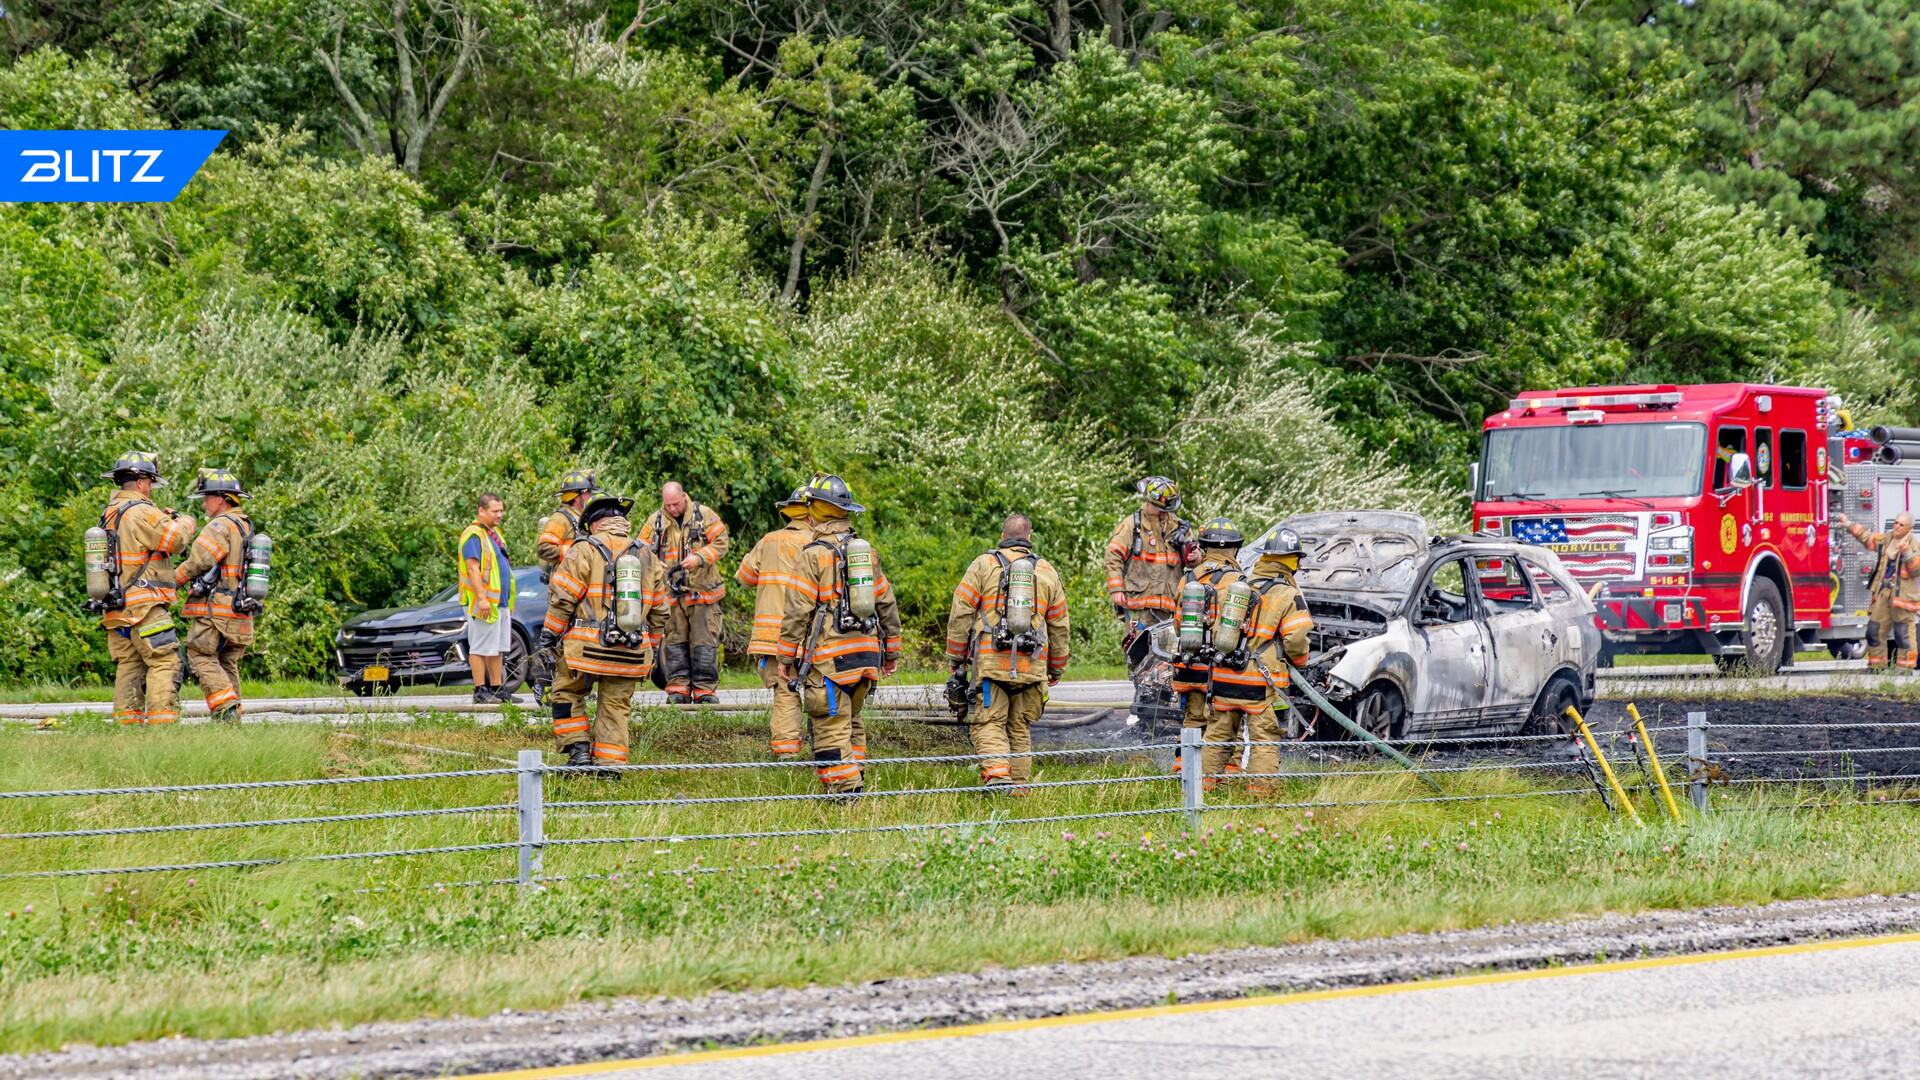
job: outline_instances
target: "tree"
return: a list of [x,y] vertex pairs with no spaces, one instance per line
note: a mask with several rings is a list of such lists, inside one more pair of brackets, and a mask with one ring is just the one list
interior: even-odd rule
[[418,176],[423,152],[450,100],[476,62],[499,10],[480,0],[327,0],[312,13],[320,28],[310,47],[352,120],[342,128],[353,147],[366,155],[386,154],[410,175]]

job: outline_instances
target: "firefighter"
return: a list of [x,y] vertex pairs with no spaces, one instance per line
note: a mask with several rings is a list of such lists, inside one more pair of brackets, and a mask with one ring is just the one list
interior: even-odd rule
[[730,546],[727,526],[713,510],[690,499],[679,483],[669,482],[662,487],[662,508],[651,515],[639,531],[637,542],[650,546],[667,573],[670,613],[660,661],[669,703],[716,703],[719,674],[718,650],[725,585],[718,565]]
[[843,478],[830,474],[815,478],[804,492],[816,537],[802,548],[786,586],[792,593],[785,605],[779,639],[780,678],[798,681],[804,710],[810,720],[817,774],[828,792],[852,795],[864,790],[860,763],[867,754],[860,712],[873,685],[896,672],[901,643],[898,605],[875,550],[853,530],[850,517],[866,508],[854,502]]
[[804,486],[775,505],[787,523],[762,537],[743,560],[734,577],[742,585],[755,590],[755,611],[752,635],[746,652],[756,659],[755,664],[764,686],[772,692],[773,702],[770,723],[770,746],[775,759],[796,758],[802,749],[804,714],[799,695],[780,676],[779,641],[783,612],[792,592],[787,586],[800,550],[814,538]]
[[245,598],[243,578],[248,545],[255,531],[241,503],[248,497],[233,472],[202,467],[190,496],[199,498],[208,520],[193,542],[189,557],[174,573],[175,585],[188,588],[188,598],[181,612],[190,625],[186,643],[187,663],[203,692],[211,716],[216,721],[239,722],[241,710],[239,665],[253,639],[253,620],[257,602]]
[[[1304,551],[1292,529],[1279,529],[1255,544],[1257,559],[1246,581],[1246,591],[1236,597],[1231,583],[1219,603],[1219,611],[1213,622],[1212,710],[1204,741],[1222,745],[1246,737],[1249,741],[1249,793],[1271,795],[1279,765],[1278,741],[1283,737],[1277,713],[1290,708],[1285,692],[1291,681],[1291,671],[1307,664],[1312,618],[1293,579]],[[1232,746],[1209,745],[1203,753],[1205,773],[1209,778],[1229,774]],[[1222,625],[1237,618],[1241,625],[1232,634]]]
[[[1174,666],[1172,690],[1180,696],[1183,727],[1207,730],[1213,723],[1212,703],[1215,654],[1211,644],[1223,591],[1243,577],[1237,559],[1244,538],[1232,521],[1221,516],[1207,521],[1195,535],[1200,550],[1200,563],[1184,576],[1179,594],[1178,635],[1178,657]],[[1238,764],[1226,767],[1229,747],[1210,747],[1204,752],[1206,784],[1212,786],[1224,772],[1239,772]]]
[[975,753],[981,755],[981,781],[988,787],[1023,795],[1032,770],[1032,759],[1024,755],[1031,750],[1030,726],[1041,716],[1049,687],[1057,684],[1069,662],[1069,618],[1064,590],[1053,566],[1032,551],[1030,518],[1017,512],[1005,518],[998,547],[975,558],[954,590],[946,637],[947,658],[956,676],[975,664],[980,681],[979,704],[969,729]]
[[1895,516],[1890,533],[1871,533],[1863,526],[1851,522],[1845,514],[1838,515],[1838,521],[1858,543],[1874,553],[1875,565],[1869,580],[1870,601],[1868,636],[1868,667],[1885,668],[1889,661],[1889,642],[1896,651],[1893,662],[1902,669],[1913,670],[1920,655],[1920,644],[1915,635],[1916,612],[1920,612],[1920,541],[1912,536],[1912,514],[1903,512]]
[[[552,574],[574,542],[582,536],[581,512],[588,500],[599,491],[594,472],[576,470],[565,473],[555,494],[561,506],[547,519],[537,539],[536,553],[543,581],[550,582]],[[544,704],[552,683],[560,679],[564,670],[564,659],[557,658],[552,673],[538,675],[530,688],[537,702]]]
[[1163,719],[1171,721],[1174,712],[1164,690],[1149,683],[1148,675],[1153,668],[1149,627],[1173,616],[1189,550],[1186,525],[1176,514],[1182,500],[1177,484],[1164,476],[1148,476],[1135,486],[1141,501],[1139,508],[1118,522],[1105,550],[1106,587],[1115,612],[1123,624],[1123,645],[1136,694],[1132,709],[1135,719],[1148,722],[1150,731]]
[[122,455],[104,476],[119,485],[101,516],[100,526],[112,540],[118,595],[89,606],[102,616],[110,656],[116,663],[114,719],[121,724],[177,722],[178,634],[169,609],[178,594],[171,560],[186,550],[195,534],[195,521],[189,516],[157,507],[151,499],[152,488],[165,485],[153,453],[135,451]]
[[[630,512],[633,500],[602,493],[589,500],[580,519],[586,535],[574,543],[552,575],[548,608],[538,642],[543,653],[559,649],[564,660],[551,691],[551,715],[556,743],[570,766],[623,765],[628,762],[629,724],[633,693],[654,668],[656,647],[669,621],[667,586],[663,567],[648,547],[631,538]],[[635,605],[644,605],[644,613],[630,612],[617,579],[629,569],[620,563],[630,556],[633,561]],[[585,714],[585,702],[592,684],[598,682],[598,705],[590,723]]]

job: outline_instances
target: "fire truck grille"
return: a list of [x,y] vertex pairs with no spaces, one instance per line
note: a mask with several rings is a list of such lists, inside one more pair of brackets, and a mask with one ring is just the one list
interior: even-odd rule
[[1639,533],[1639,522],[1636,516],[1603,514],[1572,517],[1521,518],[1513,521],[1511,535],[1517,540],[1545,547],[1557,554],[1570,573],[1578,580],[1614,579],[1633,576],[1638,568],[1635,542]]

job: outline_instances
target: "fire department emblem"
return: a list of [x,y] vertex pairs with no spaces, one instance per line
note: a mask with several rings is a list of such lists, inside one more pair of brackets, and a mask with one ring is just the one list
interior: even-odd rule
[[1724,554],[1732,554],[1736,549],[1738,542],[1738,527],[1732,514],[1723,516],[1720,532],[1720,543]]

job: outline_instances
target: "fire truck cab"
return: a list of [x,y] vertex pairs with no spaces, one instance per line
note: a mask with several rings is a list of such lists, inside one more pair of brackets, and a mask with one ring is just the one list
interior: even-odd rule
[[1481,458],[1472,475],[1475,530],[1543,546],[1556,552],[1575,580],[1592,591],[1607,653],[1706,653],[1723,667],[1741,663],[1767,672],[1790,664],[1797,650],[1825,645],[1841,656],[1864,638],[1866,621],[1841,590],[1843,561],[1837,547],[1858,546],[1830,524],[1830,514],[1846,508],[1841,436],[1830,437],[1828,394],[1820,389],[1754,384],[1647,385],[1527,391],[1485,422]]

